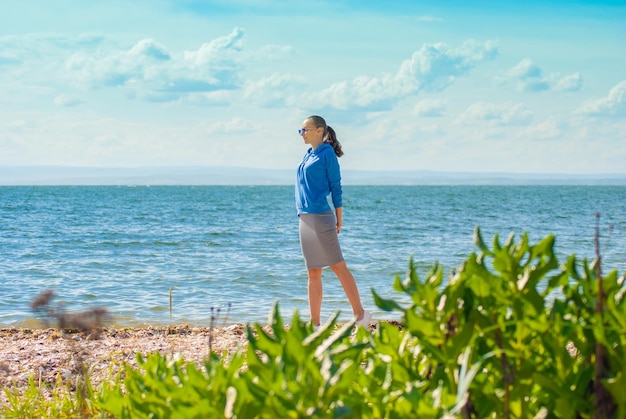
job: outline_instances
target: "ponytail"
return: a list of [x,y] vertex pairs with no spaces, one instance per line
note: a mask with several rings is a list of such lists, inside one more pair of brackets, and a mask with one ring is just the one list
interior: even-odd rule
[[336,134],[333,128],[327,125],[326,130],[326,134],[325,134],[323,142],[330,144],[333,148],[337,157],[341,157],[344,153],[342,149],[342,147],[340,143],[337,139]]
[[337,139],[334,129],[327,125],[325,120],[321,116],[314,115],[307,118],[313,122],[316,127],[320,127],[324,129],[324,133],[323,142],[331,145],[332,146],[337,157],[341,157],[344,153],[341,145]]

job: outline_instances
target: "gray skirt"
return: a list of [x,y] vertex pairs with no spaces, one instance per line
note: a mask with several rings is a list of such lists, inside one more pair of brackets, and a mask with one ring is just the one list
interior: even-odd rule
[[336,229],[336,217],[331,211],[319,214],[312,214],[302,213],[299,217],[299,234],[301,247],[307,269],[318,268],[334,265],[344,260],[340,245]]

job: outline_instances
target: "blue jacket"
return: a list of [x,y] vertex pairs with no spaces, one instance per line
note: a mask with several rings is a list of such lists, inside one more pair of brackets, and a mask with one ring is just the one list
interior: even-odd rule
[[342,206],[342,193],[340,169],[337,157],[332,146],[326,143],[323,143],[313,151],[310,147],[305,154],[297,170],[297,179],[295,187],[295,193],[296,207],[298,215],[302,213],[323,213],[331,210],[327,197],[330,193],[333,205],[336,209]]

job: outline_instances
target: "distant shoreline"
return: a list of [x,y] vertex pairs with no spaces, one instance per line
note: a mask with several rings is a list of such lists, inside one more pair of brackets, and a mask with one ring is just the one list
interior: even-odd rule
[[[266,169],[227,167],[166,167],[106,168],[46,166],[0,166],[0,186],[152,186],[249,185],[261,186],[266,185],[293,185],[294,170],[284,169]],[[343,185],[544,185],[610,185],[622,186],[626,185],[626,173],[619,174],[548,174],[526,173],[406,171],[367,171],[346,169],[342,171]]]

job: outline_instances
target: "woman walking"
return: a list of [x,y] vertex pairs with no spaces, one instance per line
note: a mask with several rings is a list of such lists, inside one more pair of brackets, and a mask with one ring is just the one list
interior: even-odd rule
[[[299,232],[301,247],[308,273],[308,295],[311,321],[316,328],[320,325],[320,316],[323,293],[322,288],[322,269],[328,265],[338,278],[351,305],[357,326],[368,327],[372,314],[363,309],[355,280],[344,259],[338,239],[342,224],[342,193],[340,169],[338,160],[343,154],[342,148],[336,137],[335,131],[319,116],[310,116],[303,121],[302,128],[298,131],[305,143],[310,146],[298,167],[295,191],[296,207],[299,218]],[[327,199],[330,193],[335,212],[333,213]]]

